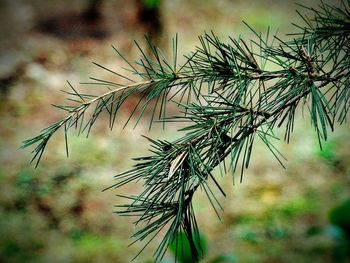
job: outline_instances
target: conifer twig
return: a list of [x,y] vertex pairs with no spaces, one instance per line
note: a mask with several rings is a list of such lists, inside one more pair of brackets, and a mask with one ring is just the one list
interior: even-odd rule
[[[176,233],[183,231],[188,239],[194,263],[200,261],[201,254],[199,231],[192,202],[198,188],[205,192],[217,216],[221,207],[210,185],[214,185],[225,197],[224,191],[215,178],[214,169],[219,168],[220,173],[231,171],[234,175],[239,167],[240,180],[242,181],[244,169],[248,168],[256,139],[260,140],[284,168],[284,157],[273,144],[274,130],[283,127],[285,131],[284,141],[288,142],[293,131],[295,116],[300,106],[309,110],[309,117],[318,137],[320,146],[337,124],[345,124],[350,106],[350,1],[342,1],[340,6],[330,6],[321,1],[319,8],[306,7],[314,16],[310,18],[299,13],[306,25],[296,25],[298,29],[287,42],[275,36],[271,39],[268,32],[265,37],[251,29],[257,38],[248,43],[242,39],[230,38],[230,43],[224,43],[212,32],[199,37],[200,45],[189,55],[185,56],[185,64],[178,65],[178,50],[177,37],[173,40],[172,59],[171,63],[160,50],[147,41],[153,56],[147,56],[140,46],[136,43],[142,57],[134,64],[125,59],[121,53],[113,47],[127,65],[126,71],[143,80],[137,81],[124,74],[112,71],[96,63],[101,68],[127,81],[126,85],[93,78],[95,84],[108,87],[109,91],[99,96],[79,93],[70,83],[72,91],[67,93],[75,105],[55,106],[69,113],[66,117],[43,130],[36,137],[24,141],[22,147],[35,146],[32,160],[38,164],[49,140],[60,128],[64,128],[67,156],[68,152],[67,131],[75,127],[79,134],[83,132],[89,133],[101,112],[109,113],[109,124],[112,129],[117,114],[125,101],[134,94],[140,94],[141,98],[127,121],[139,110],[139,115],[136,119],[136,125],[149,105],[154,101],[150,126],[154,121],[171,122],[181,122],[189,124],[178,132],[183,135],[172,142],[148,138],[152,155],[135,158],[136,163],[133,168],[115,176],[116,183],[107,189],[118,188],[136,181],[143,181],[143,190],[138,196],[123,196],[130,203],[116,206],[118,214],[136,216],[135,225],[141,226],[132,236],[137,241],[146,241],[146,246],[159,234],[164,233],[155,254],[156,261],[160,261],[171,242],[181,245]],[[178,116],[168,116],[165,112],[167,103],[176,103],[182,110]],[[87,111],[95,105],[90,116]],[[155,114],[158,109],[159,113],[158,119]]]

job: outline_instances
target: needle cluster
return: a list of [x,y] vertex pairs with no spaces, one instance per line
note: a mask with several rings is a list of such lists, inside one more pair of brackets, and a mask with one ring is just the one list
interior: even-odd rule
[[[67,112],[67,116],[42,131],[36,136],[23,142],[23,147],[35,145],[32,161],[38,164],[49,140],[59,129],[63,129],[68,155],[68,130],[75,127],[79,133],[89,134],[95,122],[103,111],[109,114],[109,126],[113,128],[116,116],[125,101],[134,94],[138,94],[140,98],[126,123],[136,114],[136,125],[142,117],[147,108],[151,108],[150,126],[155,121],[170,122],[177,121],[187,124],[178,139],[172,142],[147,138],[150,143],[150,155],[133,159],[137,162],[132,169],[115,176],[116,183],[109,188],[119,188],[126,184],[142,181],[144,190],[137,196],[123,196],[129,203],[117,206],[119,214],[136,216],[135,225],[142,225],[132,236],[137,241],[146,241],[146,245],[161,233],[162,238],[155,253],[156,262],[160,260],[171,243],[182,244],[177,234],[180,230],[185,234],[189,242],[194,263],[201,259],[200,236],[193,207],[193,199],[198,189],[205,192],[216,213],[221,208],[212,188],[216,188],[221,194],[226,195],[216,179],[213,170],[218,167],[222,174],[231,171],[233,175],[238,172],[242,181],[243,172],[249,165],[255,141],[260,139],[283,166],[283,156],[273,144],[275,128],[283,128],[285,132],[284,139],[288,143],[293,130],[295,117],[301,107],[307,113],[321,145],[336,125],[345,123],[350,105],[350,1],[342,1],[339,6],[332,6],[321,2],[318,8],[302,7],[311,11],[311,17],[299,14],[305,23],[297,26],[297,33],[290,35],[285,41],[267,31],[264,36],[250,28],[255,35],[254,39],[247,41],[242,38],[232,38],[225,44],[213,33],[206,33],[199,37],[199,44],[191,54],[185,56],[185,62],[179,66],[177,35],[173,40],[171,60],[167,58],[160,49],[147,42],[153,54],[147,55],[136,42],[142,57],[135,63],[130,62],[114,47],[115,51],[126,63],[125,74],[118,73],[96,63],[96,65],[123,80],[124,84],[93,78],[92,83],[109,89],[102,95],[82,94],[70,84],[69,99],[75,104],[67,106],[55,106]],[[167,103],[174,103],[182,109],[178,116],[167,116],[166,111]]]

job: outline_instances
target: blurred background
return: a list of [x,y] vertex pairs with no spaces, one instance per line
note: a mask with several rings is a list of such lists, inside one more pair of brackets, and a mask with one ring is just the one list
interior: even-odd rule
[[[70,138],[70,157],[66,159],[63,136],[54,137],[48,147],[41,163],[37,169],[29,165],[30,150],[18,150],[23,140],[33,136],[44,128],[64,115],[49,104],[63,104],[65,96],[60,90],[68,90],[67,79],[78,89],[91,77],[110,79],[114,78],[91,63],[96,62],[116,71],[123,64],[110,46],[115,46],[131,60],[140,58],[132,40],[142,41],[145,34],[166,51],[170,50],[171,38],[179,33],[179,54],[188,54],[198,43],[198,35],[211,30],[223,39],[243,35],[248,40],[253,34],[242,24],[242,19],[258,31],[265,32],[268,26],[281,37],[295,28],[290,23],[302,23],[295,11],[297,7],[294,1],[272,0],[254,1],[232,0],[49,0],[0,0],[0,254],[0,262],[129,262],[144,245],[138,244],[128,247],[133,229],[132,218],[116,217],[113,205],[122,202],[115,194],[126,194],[138,191],[137,187],[131,185],[121,190],[101,192],[113,183],[113,176],[133,166],[130,158],[147,153],[147,143],[140,134],[156,138],[172,140],[178,137],[176,125],[170,125],[164,130],[156,127],[149,132],[147,120],[134,129],[132,125],[122,130],[123,117],[113,131],[108,130],[107,120],[100,118],[89,138],[77,137],[73,132]],[[284,170],[262,145],[257,143],[250,168],[246,172],[242,183],[233,184],[230,174],[219,179],[227,195],[227,199],[217,195],[224,209],[219,221],[203,193],[198,193],[195,200],[195,208],[201,231],[206,243],[206,253],[203,262],[262,262],[266,263],[289,262],[349,262],[349,249],[350,187],[350,142],[347,124],[337,128],[321,151],[309,121],[297,116],[293,139],[288,145],[277,140],[276,144],[288,160]],[[151,244],[135,262],[151,262],[157,242]],[[171,251],[166,254],[164,262],[175,262]],[[319,1],[309,0],[302,4],[316,7]]]

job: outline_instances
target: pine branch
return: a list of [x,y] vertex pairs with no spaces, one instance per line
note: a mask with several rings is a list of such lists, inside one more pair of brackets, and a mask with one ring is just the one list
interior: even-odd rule
[[[212,185],[225,196],[224,191],[215,179],[214,170],[218,168],[222,174],[230,170],[234,176],[240,166],[240,182],[243,177],[243,173],[249,166],[256,139],[260,140],[284,168],[284,157],[273,144],[275,128],[285,127],[284,140],[288,143],[294,127],[295,116],[301,107],[309,109],[309,116],[321,146],[335,126],[345,122],[350,105],[349,73],[350,63],[350,3],[343,1],[340,7],[327,5],[321,1],[319,9],[304,6],[314,14],[311,19],[299,13],[306,25],[297,25],[299,31],[292,35],[292,39],[285,41],[275,36],[271,39],[268,31],[265,37],[251,29],[257,38],[247,42],[240,38],[230,38],[230,43],[224,43],[212,32],[199,37],[199,44],[194,52],[186,56],[184,65],[178,65],[178,51],[177,36],[173,41],[173,52],[171,63],[160,50],[147,41],[153,58],[147,56],[138,43],[135,43],[141,54],[140,60],[133,64],[114,48],[127,65],[126,71],[139,77],[141,81],[134,80],[127,75],[115,72],[96,63],[96,65],[129,83],[125,85],[93,78],[94,84],[108,87],[109,91],[99,96],[79,93],[71,84],[72,92],[66,92],[75,105],[55,106],[69,113],[66,117],[45,129],[34,138],[24,141],[22,147],[36,145],[33,151],[33,160],[38,164],[49,140],[59,129],[63,128],[68,152],[67,131],[75,126],[79,133],[89,132],[102,111],[109,114],[109,126],[113,128],[116,115],[125,101],[134,94],[140,94],[143,99],[139,101],[127,121],[139,110],[139,115],[136,120],[136,125],[151,102],[155,101],[150,124],[155,121],[189,123],[186,127],[179,131],[183,136],[172,142],[149,139],[151,155],[134,159],[136,163],[133,168],[116,176],[116,183],[109,188],[119,188],[127,184],[139,181],[143,182],[143,190],[138,196],[124,196],[130,203],[116,206],[118,214],[136,216],[135,224],[141,228],[133,234],[134,242],[147,240],[145,247],[160,233],[165,232],[155,253],[155,260],[160,261],[169,245],[174,241],[178,245],[177,233],[182,230],[188,239],[194,262],[200,261],[201,254],[199,231],[192,204],[197,189],[204,190],[216,214],[222,209],[211,186]],[[176,103],[182,110],[178,116],[166,116],[165,111],[167,103]],[[158,108],[159,118],[154,115]],[[89,116],[88,109],[93,109]]]

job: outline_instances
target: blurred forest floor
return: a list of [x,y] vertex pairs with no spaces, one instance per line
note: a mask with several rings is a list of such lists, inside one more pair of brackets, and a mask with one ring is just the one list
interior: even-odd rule
[[[147,153],[147,143],[140,135],[171,140],[177,138],[177,125],[170,125],[164,130],[157,127],[148,132],[148,124],[145,120],[134,130],[131,124],[123,130],[123,114],[112,132],[102,117],[88,139],[70,134],[70,157],[66,159],[63,136],[54,137],[37,169],[29,165],[30,151],[18,149],[23,141],[61,117],[64,113],[52,108],[49,104],[62,104],[66,96],[58,90],[68,90],[67,80],[80,90],[86,86],[78,84],[94,77],[113,80],[114,77],[93,65],[92,60],[116,71],[122,63],[110,45],[115,46],[134,61],[139,55],[132,40],[142,41],[145,32],[138,19],[136,1],[109,0],[104,2],[102,12],[102,24],[92,27],[83,23],[78,15],[86,5],[87,1],[2,0],[0,6],[0,139],[0,262],[129,262],[142,247],[140,243],[127,248],[133,231],[132,218],[117,217],[113,212],[113,205],[122,201],[114,195],[138,191],[138,186],[129,186],[124,190],[101,192],[113,183],[113,175],[133,166],[130,158]],[[296,126],[292,141],[288,145],[281,141],[275,143],[288,160],[284,170],[262,145],[257,144],[250,167],[246,172],[242,183],[233,184],[231,175],[218,179],[228,195],[226,199],[217,194],[223,208],[219,221],[203,193],[197,194],[195,206],[200,228],[207,242],[207,254],[203,262],[262,262],[266,263],[289,262],[340,262],[344,250],[341,231],[330,224],[329,213],[333,207],[350,197],[350,145],[348,124],[337,128],[321,151],[309,121],[299,116],[296,120]],[[241,21],[245,21],[258,31],[266,31],[268,25],[282,37],[293,28],[291,22],[302,23],[295,12],[296,6],[293,1],[163,0],[161,6],[163,33],[160,43],[166,51],[170,46],[172,35],[179,34],[179,53],[188,54],[198,43],[198,35],[211,30],[224,39],[242,34],[248,39],[253,36]],[[157,242],[151,244],[135,262],[152,262],[152,256]],[[172,254],[167,252],[164,262],[175,262]],[[303,1],[304,5],[316,6],[317,1]],[[58,21],[59,28],[50,27],[49,21]]]

